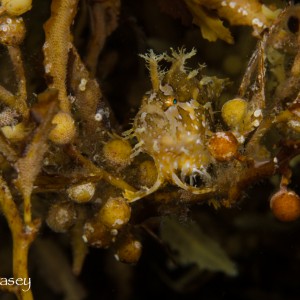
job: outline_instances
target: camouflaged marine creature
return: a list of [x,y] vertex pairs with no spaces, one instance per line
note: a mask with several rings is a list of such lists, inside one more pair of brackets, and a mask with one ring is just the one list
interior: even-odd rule
[[[207,149],[207,141],[211,133],[210,100],[220,93],[226,81],[212,77],[198,77],[199,70],[188,71],[185,67],[185,61],[196,54],[195,48],[190,53],[182,49],[175,51],[171,49],[171,57],[165,54],[157,55],[151,50],[145,55],[141,55],[145,60],[150,71],[152,90],[146,93],[139,111],[134,119],[133,128],[123,134],[128,138],[136,137],[138,142],[134,148],[133,157],[142,152],[149,154],[154,160],[158,173],[157,180],[151,188],[144,188],[137,192],[125,191],[125,197],[130,201],[134,201],[154,192],[165,182],[169,182],[181,188],[196,194],[210,193],[213,189],[211,177],[207,169],[214,160]],[[172,64],[166,72],[160,69],[159,64],[163,59]],[[197,184],[200,178],[201,185]]]

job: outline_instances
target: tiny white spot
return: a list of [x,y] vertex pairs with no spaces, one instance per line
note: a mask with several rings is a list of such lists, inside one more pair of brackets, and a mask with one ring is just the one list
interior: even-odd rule
[[71,105],[72,104],[76,101],[76,97],[70,94],[69,96],[68,94],[68,97],[70,101]]
[[[300,111],[296,110],[293,110],[293,112],[296,116],[300,118]],[[297,101],[293,102],[293,103],[297,103],[295,102]]]
[[278,162],[278,161],[277,157],[274,157],[273,161],[276,165]]
[[190,154],[188,150],[184,147],[182,147],[181,146],[180,151],[188,155]]
[[101,114],[100,113],[96,113],[94,117],[95,120],[98,121],[102,121],[103,118]]
[[102,242],[100,241],[96,241],[92,243],[92,246],[97,247],[101,247],[102,246]]
[[135,248],[140,249],[142,246],[140,242],[139,241],[135,241],[134,244]]
[[87,79],[83,78],[82,78],[78,87],[80,91],[85,91],[86,89]]
[[178,163],[179,162],[175,161],[173,163],[173,168],[176,170],[178,167]]
[[258,127],[260,124],[259,120],[257,119],[255,121],[254,120],[252,124],[254,127]]
[[51,63],[47,64],[45,66],[45,71],[46,73],[50,73],[52,65]]
[[110,231],[111,235],[115,236],[118,235],[118,230],[117,229],[113,229]]
[[137,128],[135,131],[135,133],[142,133],[146,131],[146,128],[144,127],[139,127],[141,128]]
[[264,25],[258,18],[254,18],[252,21],[252,25],[257,25],[259,27],[263,27]]
[[92,233],[94,232],[94,230],[93,226],[89,223],[85,223],[84,228],[86,230],[87,230]]
[[4,24],[0,26],[0,30],[4,32],[7,32],[9,29],[10,28],[6,25]]
[[225,133],[227,132],[225,132],[219,131],[221,132],[216,132],[216,136],[220,138],[222,137],[223,138],[227,140],[230,140],[227,134]]
[[229,5],[232,9],[234,9],[236,5],[236,2],[230,2]]
[[242,134],[241,136],[237,138],[238,142],[241,144],[245,142],[245,138]]
[[96,198],[94,201],[94,203],[98,204],[102,204],[103,202],[104,201],[100,198]]
[[290,120],[288,123],[288,125],[295,129],[299,128],[300,126],[300,122],[295,120]]
[[124,224],[124,221],[120,219],[116,219],[114,223],[113,222],[113,226],[117,225],[121,225]]
[[145,112],[144,111],[141,115],[141,121],[145,121],[145,120],[147,113]]
[[170,85],[166,84],[167,85],[160,85],[160,89],[164,94],[164,95],[168,96],[173,94],[173,89]]
[[152,93],[149,98],[149,102],[153,101],[155,99],[157,94],[156,93]]
[[256,118],[262,115],[262,113],[261,109],[256,109],[258,110],[255,110],[253,114],[255,118],[256,116]]
[[46,166],[50,164],[48,163],[50,163],[48,158],[45,158],[43,162],[43,164]]
[[88,241],[87,237],[85,236],[87,235],[82,235],[82,238],[85,243],[89,242]]
[[160,150],[158,145],[158,141],[156,140],[155,139],[153,145],[153,149],[155,152],[159,152]]

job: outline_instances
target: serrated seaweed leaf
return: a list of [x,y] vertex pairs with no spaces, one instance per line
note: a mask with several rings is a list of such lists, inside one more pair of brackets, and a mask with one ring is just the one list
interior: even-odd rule
[[162,223],[161,230],[161,237],[164,242],[168,243],[172,250],[176,253],[176,257],[179,263],[183,265],[196,264],[201,269],[203,269],[218,272],[222,272],[228,275],[233,276],[237,275],[237,270],[234,263],[230,259],[226,253],[217,242],[202,232],[200,228],[194,223],[184,224],[186,225],[181,224],[175,220],[171,219],[167,219]]
[[15,183],[22,195],[24,200],[24,214],[25,222],[28,223],[32,220],[29,214],[30,210],[30,198],[32,191],[34,182],[41,168],[44,155],[48,148],[47,139],[48,141],[48,135],[53,126],[51,123],[53,117],[57,110],[57,90],[49,90],[44,93],[40,98],[45,98],[43,103],[37,104],[35,110],[33,107],[33,113],[41,122],[34,134],[32,139],[25,149],[25,155],[17,160],[15,167],[18,173],[18,176]]
[[233,44],[233,38],[228,28],[225,27],[222,22],[218,17],[209,15],[201,6],[194,2],[189,0],[185,0],[186,4],[193,16],[193,23],[197,25],[201,29],[202,37],[212,42],[217,40],[218,38],[227,42],[228,43]]

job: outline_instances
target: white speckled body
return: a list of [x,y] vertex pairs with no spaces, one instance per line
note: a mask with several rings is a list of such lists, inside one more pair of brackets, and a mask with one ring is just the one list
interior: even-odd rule
[[164,178],[172,181],[176,184],[178,184],[176,177],[179,173],[182,181],[187,176],[197,173],[208,181],[209,177],[205,170],[211,161],[211,157],[206,149],[205,144],[206,126],[207,126],[203,109],[197,101],[192,99],[186,102],[178,102],[164,109],[166,102],[171,99],[177,99],[172,96],[165,97],[161,95],[159,98],[151,97],[145,101],[135,119],[133,128],[136,136],[141,144],[139,151],[148,153],[155,161],[158,171]]

